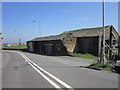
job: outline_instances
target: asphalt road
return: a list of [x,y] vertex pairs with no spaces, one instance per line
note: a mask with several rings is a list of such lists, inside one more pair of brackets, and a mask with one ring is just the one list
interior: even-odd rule
[[75,64],[73,64],[74,60],[73,57],[71,60],[69,57],[55,56],[47,56],[34,54],[25,52],[21,52],[7,51],[2,51],[2,87],[5,88],[118,88],[118,74],[104,71],[100,71],[84,68],[82,68]]

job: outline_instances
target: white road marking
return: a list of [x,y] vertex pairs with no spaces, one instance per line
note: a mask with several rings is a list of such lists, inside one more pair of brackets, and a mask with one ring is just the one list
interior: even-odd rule
[[[39,73],[49,82],[56,88],[62,88],[59,86],[51,80],[41,72],[40,73],[40,69],[42,71],[55,80],[65,87],[69,89],[74,90],[74,88],[73,88],[69,85],[56,77],[42,68],[29,59],[29,58],[22,53],[17,51],[11,51],[9,52],[14,52],[18,53],[23,56],[23,57],[35,70]],[[32,63],[32,64],[31,65],[31,63]],[[36,69],[36,67],[37,67],[37,68]],[[38,70],[38,68],[39,68],[39,69]]]
[[28,61],[26,57],[22,54],[20,53],[22,56],[33,68],[42,76],[51,84],[56,88],[62,88],[59,86],[46,76],[41,72],[38,70],[40,69],[38,69]]
[[61,84],[65,87],[70,89],[74,89],[72,87],[64,82],[53,75],[46,71],[42,68],[36,64],[23,54],[19,52],[20,54],[26,58],[27,58],[27,60],[35,66],[48,75]]

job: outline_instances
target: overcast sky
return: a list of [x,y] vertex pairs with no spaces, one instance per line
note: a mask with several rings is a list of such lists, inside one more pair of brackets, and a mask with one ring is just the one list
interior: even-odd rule
[[[3,2],[2,5],[2,21],[3,29],[2,27],[3,33],[3,42],[8,43],[14,43],[18,42],[19,38],[20,38],[22,42],[25,42],[39,36],[40,35],[39,30],[39,21],[40,23],[41,35],[44,36],[46,36],[58,34],[63,33],[61,32],[77,29],[86,28],[90,28],[102,26],[102,3],[100,2],[15,2]],[[105,25],[113,25],[118,31],[118,3],[116,2],[106,2],[105,5]],[[32,22],[34,20],[37,22]]]

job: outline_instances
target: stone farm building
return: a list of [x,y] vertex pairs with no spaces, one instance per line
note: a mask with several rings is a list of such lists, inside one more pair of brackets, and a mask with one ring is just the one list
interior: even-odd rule
[[[49,36],[45,37],[41,37],[33,39],[29,41],[27,41],[28,50],[31,52],[36,52],[41,54],[52,55],[67,55],[71,52],[81,53],[84,54],[86,53],[91,54],[97,56],[101,55],[100,54],[101,48],[102,27],[99,27],[95,28],[91,28],[81,29],[70,31],[66,31],[58,35]],[[111,56],[113,52],[113,46],[115,49],[115,53],[118,53],[118,39],[119,35],[118,33],[112,25],[110,25],[105,27],[106,50],[105,52],[107,57]]]

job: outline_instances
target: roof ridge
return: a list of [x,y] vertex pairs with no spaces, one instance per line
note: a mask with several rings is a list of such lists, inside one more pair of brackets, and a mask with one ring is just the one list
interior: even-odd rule
[[[88,30],[97,29],[101,29],[103,27],[97,27],[93,28],[85,28],[73,30],[68,31],[64,31],[63,34],[65,33],[76,32],[74,31],[84,30]],[[105,28],[113,26],[114,25],[106,25]]]

